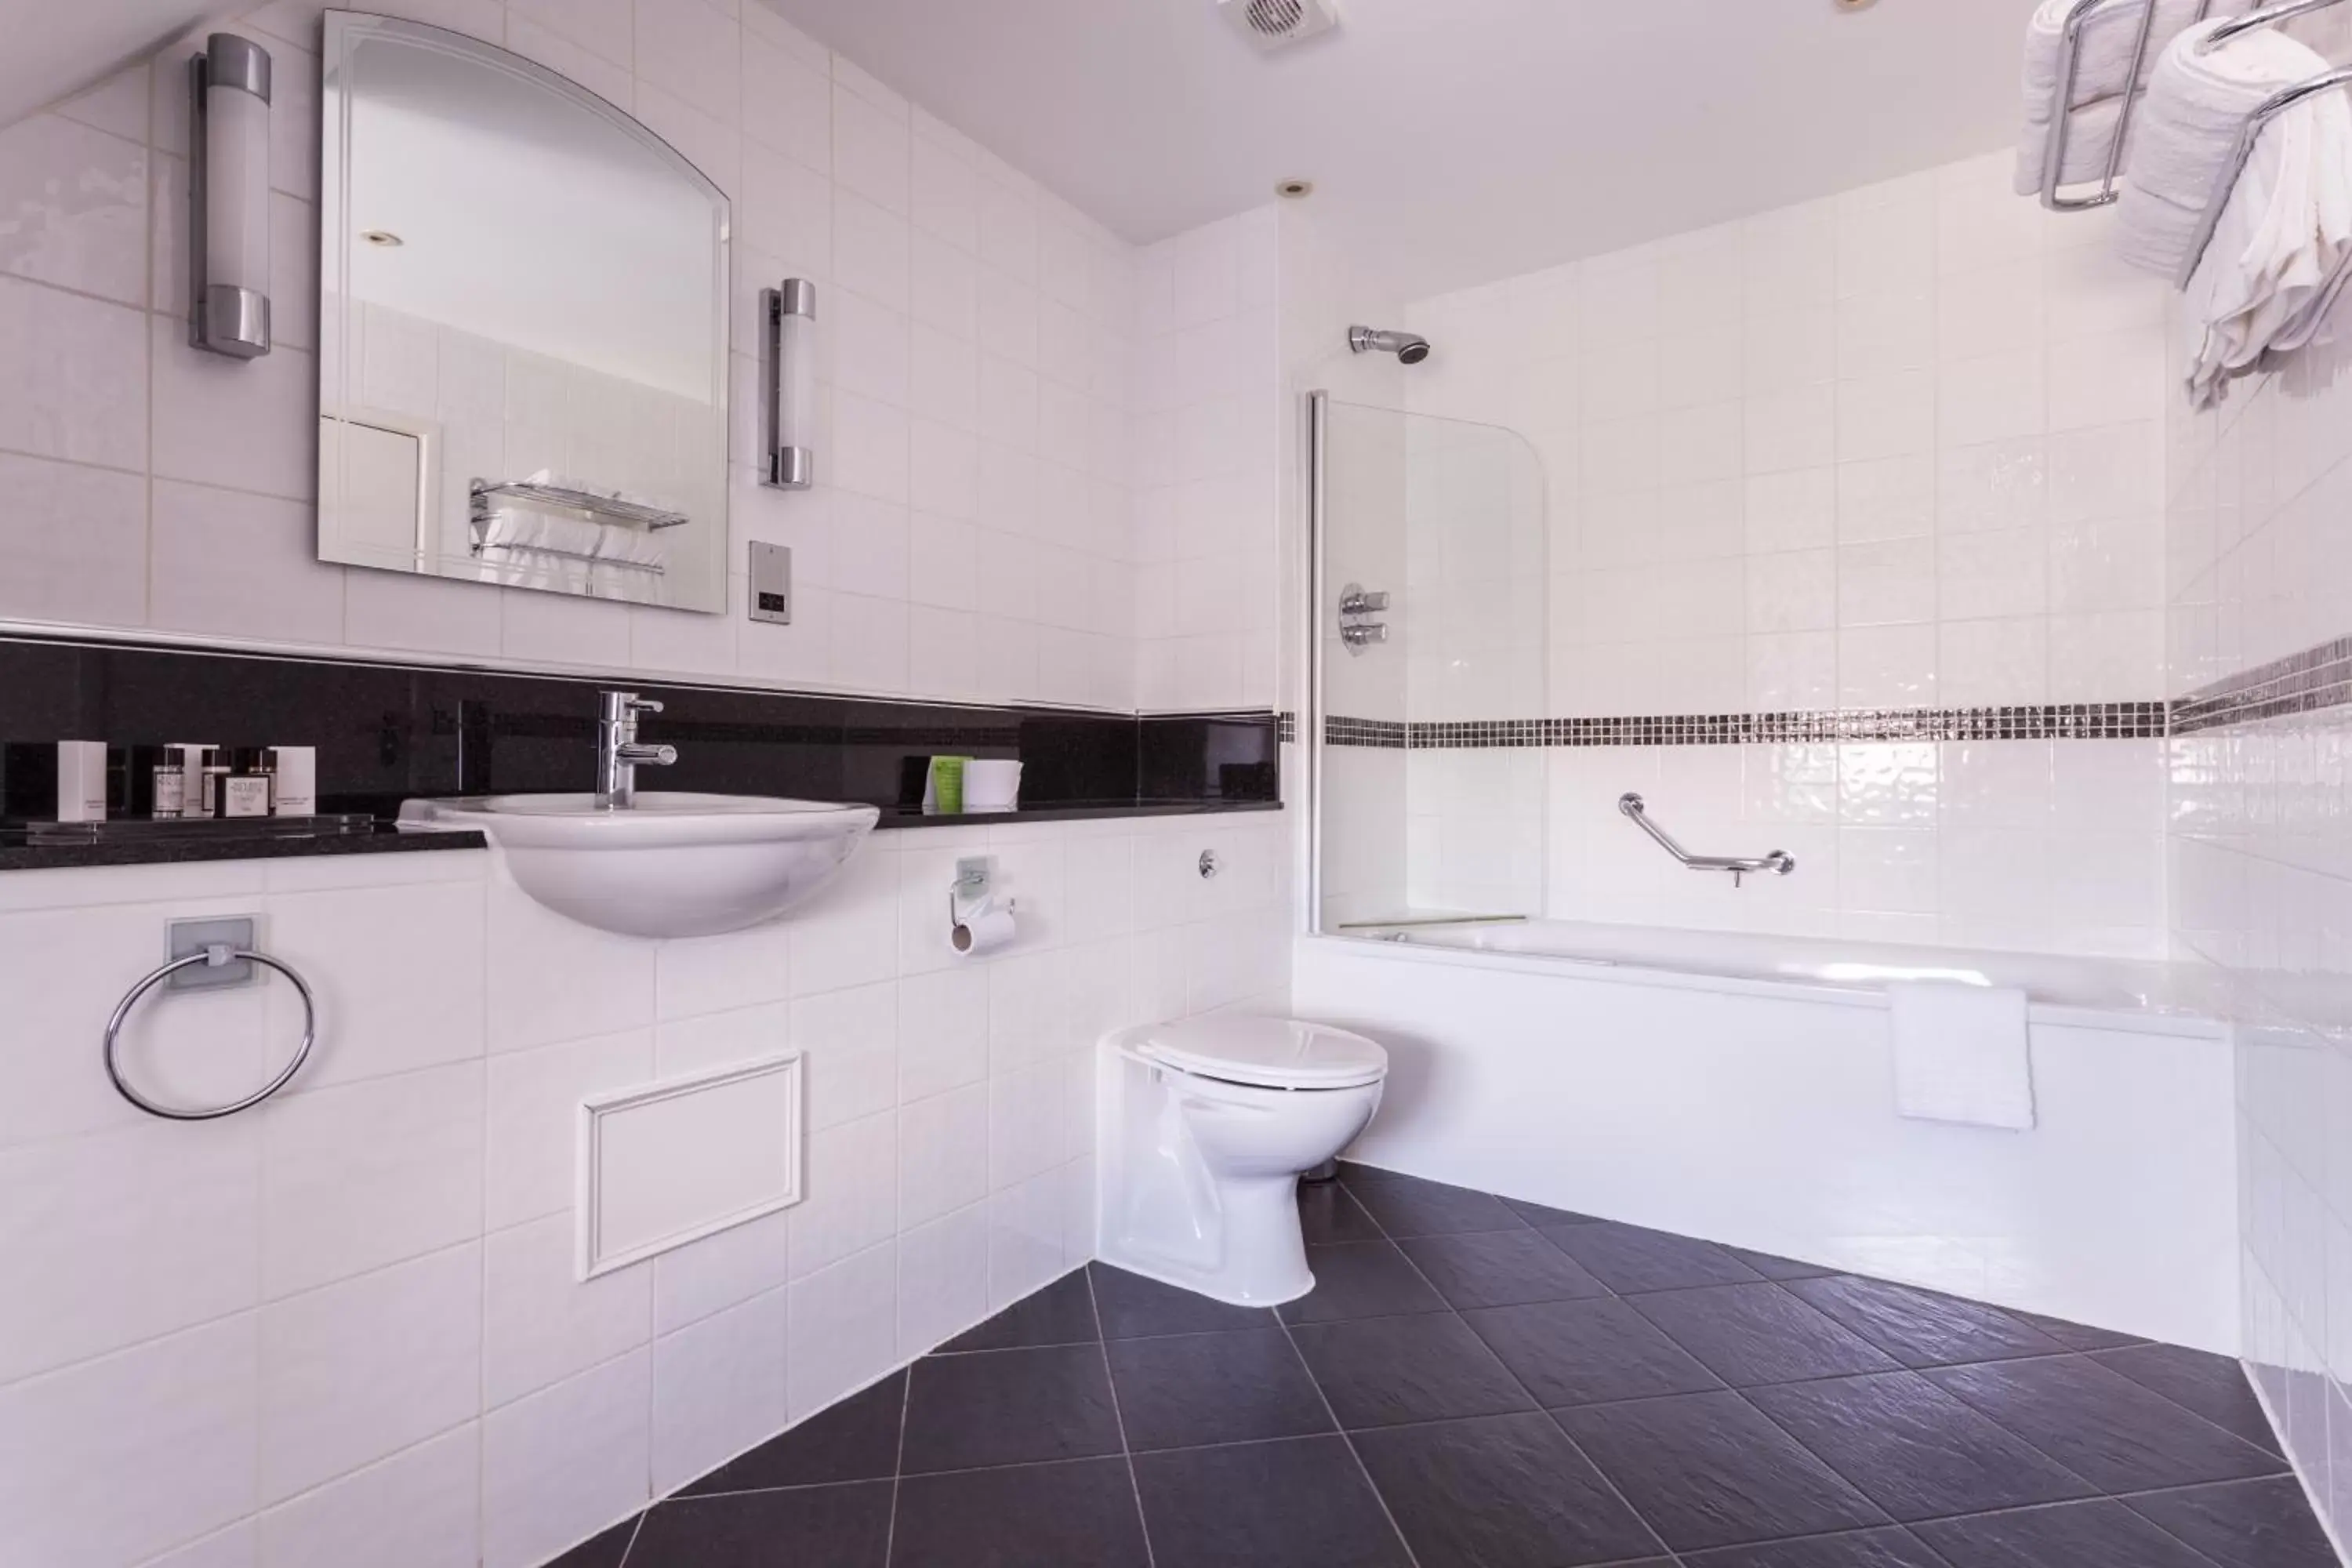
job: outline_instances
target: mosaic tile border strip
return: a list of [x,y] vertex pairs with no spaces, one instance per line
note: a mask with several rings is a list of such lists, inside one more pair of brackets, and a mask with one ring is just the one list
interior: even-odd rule
[[2352,704],[2352,636],[2335,638],[2258,666],[2192,692],[2173,703],[2173,733],[2187,734]]
[[1327,744],[1410,750],[1771,744],[1913,741],[2151,739],[2169,733],[2168,704],[2161,701],[2140,702],[1973,708],[1864,709],[1740,713],[1411,723],[1337,716],[1326,718]]

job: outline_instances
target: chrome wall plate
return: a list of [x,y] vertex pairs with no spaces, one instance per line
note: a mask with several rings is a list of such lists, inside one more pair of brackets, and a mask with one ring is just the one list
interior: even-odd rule
[[[254,916],[173,921],[168,924],[168,958],[175,960],[199,953],[218,943],[240,951],[253,951],[257,940],[257,920]],[[250,984],[257,978],[257,966],[249,961],[236,961],[220,966],[196,965],[172,974],[164,983],[167,990],[222,989]]]

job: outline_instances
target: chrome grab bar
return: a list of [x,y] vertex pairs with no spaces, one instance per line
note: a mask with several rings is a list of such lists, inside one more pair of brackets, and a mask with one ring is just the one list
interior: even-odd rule
[[1738,888],[1746,875],[1756,874],[1789,875],[1797,868],[1794,858],[1777,848],[1760,858],[1694,856],[1683,848],[1667,832],[1648,818],[1644,800],[1638,793],[1628,793],[1621,796],[1618,808],[1685,868],[1704,871],[1730,873]]

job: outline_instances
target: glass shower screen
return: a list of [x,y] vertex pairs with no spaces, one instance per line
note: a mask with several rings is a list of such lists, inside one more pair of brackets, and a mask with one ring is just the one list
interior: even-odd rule
[[1512,430],[1441,416],[1353,405],[1314,394],[1308,409],[1314,476],[1316,678],[1305,736],[1315,743],[1315,929],[1325,931],[1463,916],[1541,915],[1546,882],[1546,754],[1538,742],[1549,710],[1549,552],[1545,476],[1535,448]]

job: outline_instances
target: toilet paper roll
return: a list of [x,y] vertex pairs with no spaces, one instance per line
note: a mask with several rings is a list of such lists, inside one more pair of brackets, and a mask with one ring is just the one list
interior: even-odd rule
[[971,957],[992,952],[1010,943],[1016,935],[1014,917],[1009,910],[990,908],[976,912],[953,925],[950,933],[951,947],[961,956]]

